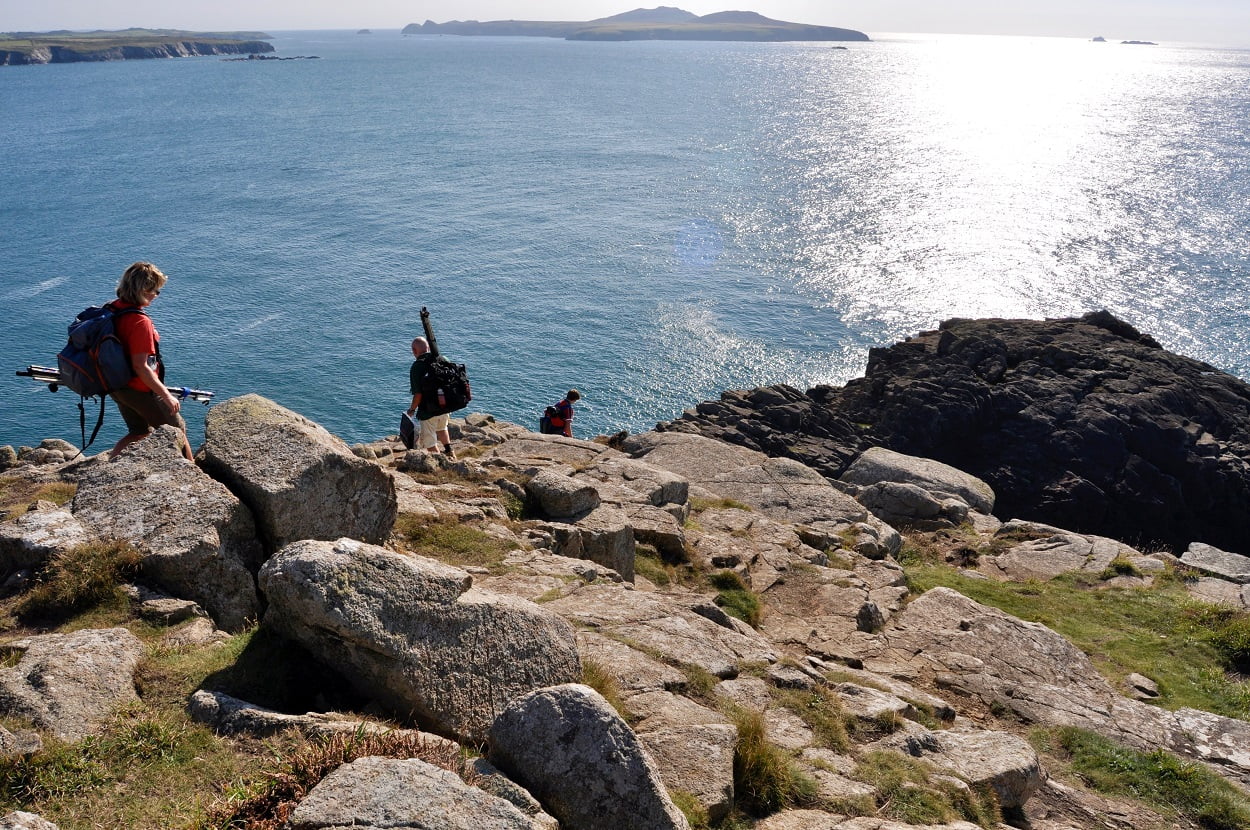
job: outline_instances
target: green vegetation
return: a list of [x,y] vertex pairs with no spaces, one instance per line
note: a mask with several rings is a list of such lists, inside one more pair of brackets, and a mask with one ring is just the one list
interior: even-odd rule
[[687,792],[679,790],[671,790],[669,794],[674,805],[678,807],[685,816],[692,830],[710,830],[710,818],[708,812],[699,801],[697,797]]
[[615,677],[606,667],[595,661],[587,659],[582,661],[582,683],[590,687],[600,694],[622,717],[628,720],[629,716],[627,710],[621,697],[619,685]]
[[1185,817],[1210,830],[1237,830],[1250,826],[1250,798],[1201,764],[1184,761],[1161,749],[1145,752],[1128,749],[1094,733],[1072,727],[1034,733],[1034,741],[1042,751],[1058,751],[1071,768],[1089,787],[1109,795],[1127,795],[1141,800],[1166,815]]
[[670,561],[649,544],[638,543],[636,547],[635,560],[635,573],[660,587],[678,584],[689,584],[697,580],[694,570],[689,563]]
[[753,627],[757,627],[762,619],[763,605],[759,595],[750,590],[740,575],[734,571],[724,570],[709,575],[709,582],[719,591],[714,601],[728,614],[745,622]]
[[746,511],[752,511],[751,505],[729,498],[705,498],[693,497],[688,500],[692,513],[698,513],[710,510],[736,509]]
[[1142,572],[1130,560],[1122,555],[1117,555],[1104,569],[1099,576],[1101,580],[1109,580],[1121,576],[1142,577]]
[[32,588],[28,590],[16,607],[17,614],[25,619],[60,616],[108,601],[124,603],[125,599],[120,592],[119,583],[136,571],[142,557],[140,553],[127,543],[112,541],[96,541],[79,545],[56,556],[47,563]]
[[128,30],[81,32],[68,31],[0,33],[0,50],[30,54],[33,49],[39,47],[58,47],[84,53],[99,52],[122,47],[152,47],[175,42],[188,41],[215,43],[233,43],[269,39],[270,35],[260,32],[198,32],[168,29],[147,29],[133,28]]
[[40,500],[49,501],[62,506],[71,501],[76,491],[76,485],[64,482],[44,483],[18,477],[0,477],[0,521],[6,521],[26,512],[34,502]]
[[813,733],[820,746],[839,752],[847,752],[851,747],[847,727],[847,720],[838,697],[826,687],[817,687],[812,690],[784,689],[774,689],[773,694],[780,704],[800,717]]
[[503,569],[503,562],[508,553],[517,548],[516,544],[490,535],[474,526],[447,519],[427,520],[408,514],[401,514],[396,523],[395,531],[405,552],[439,560],[460,567],[470,566],[487,568],[496,573]]
[[1250,721],[1250,685],[1226,674],[1226,670],[1245,667],[1250,650],[1250,615],[1194,602],[1176,580],[1157,580],[1154,588],[1111,588],[1094,575],[1066,574],[1045,583],[1010,583],[969,577],[944,564],[934,564],[931,557],[917,555],[918,548],[908,540],[912,553],[904,563],[910,586],[916,594],[937,586],[947,586],[973,599],[1017,617],[1047,625],[1089,655],[1095,666],[1115,685],[1133,671],[1154,679],[1160,688],[1159,704],[1169,709],[1189,707]]
[[[203,781],[226,780],[250,769],[259,772],[260,760],[218,741],[209,729],[189,722],[185,716],[174,712],[154,712],[140,705],[119,714],[102,732],[72,745],[47,740],[44,751],[28,759],[10,758],[0,761],[0,813],[19,809],[37,812],[66,830],[96,826],[123,827],[174,827],[201,812],[208,796],[203,787]],[[123,790],[126,798],[116,797]]]
[[970,821],[986,828],[995,827],[1001,819],[1001,811],[992,790],[977,791],[966,789],[948,780],[932,780],[932,772],[928,765],[898,752],[866,752],[858,761],[852,777],[873,786],[877,790],[876,815],[903,823],[919,825],[943,824],[958,820]]
[[763,715],[758,712],[734,708],[729,714],[738,729],[738,741],[735,749],[734,764],[735,797],[739,806],[748,813],[755,815],[766,815],[786,808],[815,804],[817,784],[800,770],[790,755],[767,739]]

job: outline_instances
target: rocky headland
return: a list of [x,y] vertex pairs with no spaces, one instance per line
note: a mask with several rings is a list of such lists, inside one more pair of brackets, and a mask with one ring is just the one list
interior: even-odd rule
[[[1198,682],[1175,664],[1182,641],[1152,645],[1174,657],[1151,664],[1102,637],[1062,636],[1067,620],[1028,621],[972,596],[1075,596],[1102,606],[1145,606],[1152,621],[1188,607],[1215,626],[1248,619],[1250,558],[1216,546],[1199,525],[1202,508],[1247,488],[1246,385],[1204,366],[1193,385],[1174,386],[1196,366],[1105,314],[1067,321],[958,321],[873,355],[869,375],[838,390],[736,392],[659,431],[587,441],[540,434],[475,413],[452,423],[458,459],[404,450],[395,437],[349,447],[314,422],[254,394],[214,405],[195,464],[184,459],[167,427],[108,462],[52,438],[36,448],[0,448],[0,582],[7,640],[0,675],[2,827],[543,828],[755,828],[766,830],[1177,828],[1250,827],[1250,705],[1240,676],[1219,671]],[[972,445],[967,461],[996,450],[975,416],[998,411],[1004,424],[1028,410],[1020,435],[1043,443],[1047,424],[1063,424],[1057,446],[1164,470],[1195,493],[1165,527],[1198,529],[1181,556],[1097,533],[1027,518],[1054,490],[1017,488],[1009,509],[991,480],[910,448]],[[1077,766],[1078,746],[1100,741],[1113,748],[1115,776],[1148,762],[1203,793],[1192,805],[1170,790],[1151,802],[1149,787],[1108,788]],[[1062,480],[1076,453],[1022,445],[1016,470],[998,482]],[[1142,474],[1116,492],[1146,499]],[[1111,422],[1142,427],[1167,453]],[[111,555],[117,578],[91,579]],[[1179,450],[1214,443],[1192,463]],[[253,782],[235,781],[254,754]],[[226,754],[230,768],[195,766]],[[1186,697],[1219,686],[1227,697]],[[275,748],[291,763],[273,773]]]
[[726,11],[701,16],[673,7],[659,7],[654,9],[638,9],[609,17],[580,22],[500,20],[479,22],[475,20],[438,23],[428,20],[421,24],[411,23],[401,31],[406,35],[513,36],[549,37],[594,41],[669,40],[782,42],[791,41],[869,41],[864,32],[836,27],[803,24],[774,20],[754,12]]
[[1078,318],[1039,321],[954,319],[891,347],[871,349],[865,376],[839,388],[819,387],[803,392],[783,385],[725,393],[719,401],[704,402],[661,429],[692,432],[803,462],[832,479],[840,479],[865,449],[879,447],[938,460],[982,478],[993,488],[1002,514],[1179,552],[1194,540],[1250,555],[1250,385],[1204,363],[1165,351],[1155,340],[1103,311]]
[[41,33],[30,32],[0,33],[0,66],[146,59],[234,54],[263,54],[275,51],[263,33],[246,33],[232,34],[187,32],[170,30],[132,30],[127,31],[79,33],[64,31]]

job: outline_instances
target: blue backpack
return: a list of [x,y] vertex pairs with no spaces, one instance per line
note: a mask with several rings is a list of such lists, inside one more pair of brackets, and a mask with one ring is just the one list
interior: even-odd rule
[[60,384],[66,386],[83,397],[103,396],[112,390],[126,385],[134,375],[130,358],[115,331],[115,318],[130,313],[145,313],[139,308],[115,309],[107,305],[102,307],[93,306],[82,311],[68,327],[68,341],[57,357]]

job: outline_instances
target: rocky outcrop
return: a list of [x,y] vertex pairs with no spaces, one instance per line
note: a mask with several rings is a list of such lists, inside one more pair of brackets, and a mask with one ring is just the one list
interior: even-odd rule
[[896,749],[942,769],[952,772],[974,787],[984,785],[992,788],[1001,807],[1008,810],[1019,810],[1044,783],[1045,777],[1037,752],[1024,739],[1008,733],[985,730],[944,730],[932,731],[916,725],[876,743],[875,747]]
[[228,41],[210,40],[183,40],[153,43],[146,41],[129,44],[110,45],[106,48],[92,48],[90,41],[82,40],[75,44],[57,43],[49,45],[37,45],[28,51],[0,50],[0,65],[20,65],[109,61],[255,53],[260,54],[276,51],[272,44],[261,40]]
[[572,684],[539,690],[518,698],[501,713],[489,732],[490,761],[531,791],[564,826],[572,828],[602,827],[617,830],[688,830],[689,825],[664,790],[658,770],[635,734],[603,698],[587,686]]
[[0,525],[0,579],[16,571],[42,566],[53,556],[67,551],[92,539],[93,535],[69,511],[49,502],[35,502],[26,513]]
[[79,740],[92,733],[120,706],[138,700],[134,685],[134,673],[143,652],[143,645],[137,637],[123,627],[105,630],[85,630],[67,634],[47,634],[5,644],[4,649],[9,655],[19,655],[15,665],[0,669],[0,715],[23,718],[65,741]]
[[1179,552],[1195,539],[1236,553],[1250,550],[1250,386],[1206,364],[1167,352],[1157,342],[1103,311],[1072,320],[953,320],[892,347],[871,350],[865,376],[840,388],[816,387],[805,394],[788,386],[725,393],[719,401],[705,402],[665,428],[717,438],[774,455],[799,459],[831,478],[840,478],[863,451],[875,446],[943,462],[988,482],[997,496],[996,513],[1120,539],[1142,549],[1161,544]]
[[359,830],[388,830],[399,827],[434,828],[441,830],[539,830],[534,822],[508,801],[466,784],[455,774],[420,760],[366,757],[341,766],[323,779],[303,798],[290,816],[290,826],[308,830],[337,830],[349,827]]
[[260,605],[253,574],[262,556],[252,515],[228,489],[182,457],[179,445],[181,434],[171,427],[161,427],[143,441],[133,445],[111,463],[93,463],[83,470],[72,504],[73,515],[98,536],[128,540],[141,551],[143,576],[178,597],[192,599],[206,609],[221,628],[235,632],[259,617]]
[[304,539],[329,540],[346,537],[377,543],[384,541],[390,533],[398,510],[393,480],[376,465],[354,455],[346,445],[317,424],[259,395],[247,395],[213,406],[205,420],[205,441],[198,459],[208,473],[227,485],[254,513],[261,537],[270,552]]
[[1199,572],[1242,585],[1250,583],[1250,557],[1220,550],[1210,545],[1199,543],[1192,543],[1180,559],[1181,563]]
[[1057,633],[1038,623],[1025,622],[967,598],[948,588],[935,588],[914,600],[876,638],[861,640],[857,647],[866,668],[886,673],[903,664],[930,682],[980,700],[984,705],[1008,711],[1027,723],[1086,728],[1143,751],[1165,748],[1180,755],[1205,761],[1229,778],[1250,786],[1250,723],[1188,709],[1171,712],[1124,697],[1109,686],[1086,656]]
[[258,578],[269,604],[263,624],[302,645],[341,673],[361,691],[378,700],[399,717],[412,719],[435,732],[479,741],[501,710],[515,697],[538,688],[580,679],[580,666],[572,627],[549,611],[526,601],[471,588],[472,579],[466,572],[423,557],[405,556],[349,539],[332,542],[303,541],[289,546],[267,561]]

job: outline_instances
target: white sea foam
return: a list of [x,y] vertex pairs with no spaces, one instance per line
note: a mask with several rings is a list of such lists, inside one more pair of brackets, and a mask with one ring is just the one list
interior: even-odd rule
[[13,289],[3,295],[3,299],[7,301],[30,299],[55,288],[67,282],[67,277],[61,276],[47,279],[33,285],[21,286]]

